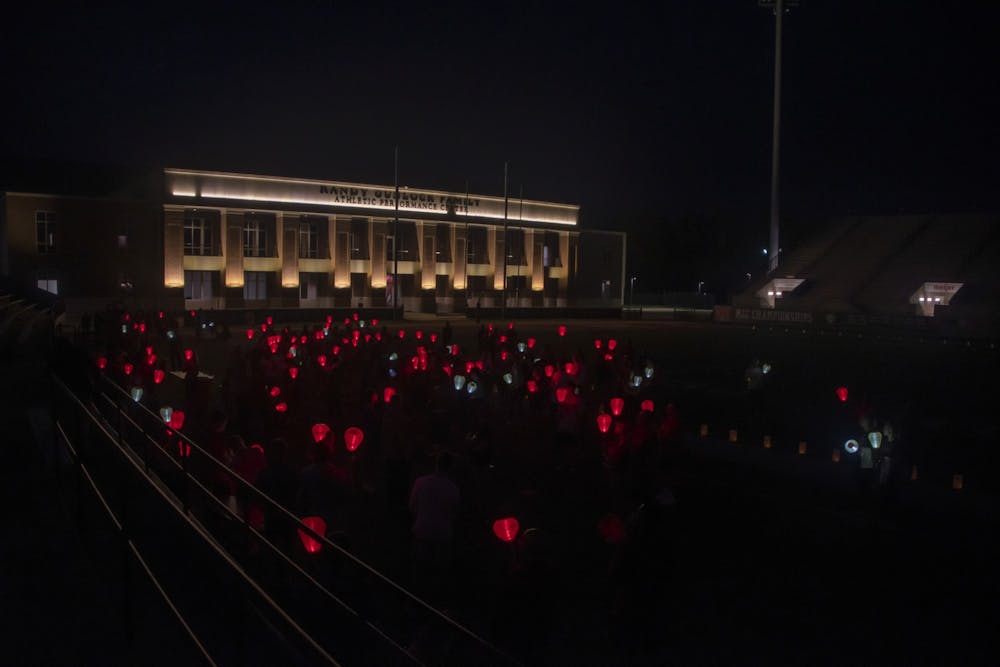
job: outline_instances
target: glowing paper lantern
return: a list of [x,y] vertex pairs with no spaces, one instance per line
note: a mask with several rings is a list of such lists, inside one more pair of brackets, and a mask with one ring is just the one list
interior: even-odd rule
[[567,362],[564,367],[565,373],[569,375],[576,375],[578,369],[578,365],[573,362]]
[[165,377],[165,372],[160,369],[156,369],[153,373],[154,384],[161,384]]
[[547,378],[552,378],[556,369],[553,365],[549,364],[544,367],[544,373]]
[[151,354],[146,358],[147,364],[151,366],[155,364],[157,358],[155,354]]
[[392,399],[397,393],[394,387],[386,387],[383,391],[383,399],[384,403],[391,403]]
[[867,434],[867,437],[872,449],[877,449],[880,447],[882,440],[882,433],[877,431],[872,431]]
[[311,431],[314,442],[319,443],[325,439],[331,430],[330,426],[324,423],[317,423],[312,426]]
[[504,543],[509,543],[515,540],[519,530],[519,523],[517,519],[512,517],[507,517],[495,521],[493,525],[493,531],[495,536]]
[[840,402],[845,403],[848,398],[848,389],[843,386],[837,388],[835,392]]
[[332,349],[332,354],[335,356],[339,355],[341,350],[340,346],[334,345]]
[[512,374],[508,372],[509,373],[505,373],[502,377],[505,383],[508,385],[512,384],[513,379]]
[[102,370],[106,369],[107,363],[107,358],[103,356],[99,356],[96,360],[96,364],[99,369]]
[[145,333],[146,329],[146,325],[144,322],[140,323],[139,322],[138,328],[140,332],[141,333]]
[[170,419],[167,421],[170,428],[178,431],[182,429],[185,421],[185,412],[178,410],[173,410]]
[[556,394],[557,402],[561,404],[565,402],[568,396],[568,389],[565,387],[560,387],[556,389]]
[[642,381],[642,377],[638,375],[633,375],[631,378],[631,382],[633,386],[633,387],[637,388],[641,385]]
[[506,343],[507,339],[507,337],[506,335],[502,335],[500,336],[499,337],[499,343],[504,344],[502,343]]
[[[325,521],[320,517],[311,516],[302,518],[302,523],[309,529],[313,531],[317,536],[325,537],[326,525]],[[322,543],[304,530],[299,528],[298,533],[304,547],[308,553],[318,553],[322,548]]]
[[378,319],[374,318],[371,321],[372,326],[377,326],[378,324]]
[[622,414],[624,407],[624,399],[618,397],[610,399],[610,405],[611,411],[614,416],[619,416]]
[[404,339],[405,337],[405,331],[404,329],[400,329],[398,333],[398,337],[401,339]]
[[355,426],[351,426],[346,429],[344,435],[345,446],[348,452],[354,452],[359,448],[363,441],[364,437],[364,433],[362,429]]
[[416,339],[418,340],[422,340],[423,334],[424,333],[420,330],[416,330],[415,335]]
[[472,381],[467,384],[466,389],[467,393],[471,395],[471,394],[475,393],[478,388],[478,384],[474,381]]
[[505,362],[508,358],[508,353],[506,350],[502,350],[504,351],[501,351],[501,360]]
[[615,339],[609,339],[607,343],[607,349],[612,351],[616,349],[617,345],[617,340]]
[[641,411],[646,412],[652,413],[655,409],[654,403],[651,399],[647,399],[642,401],[640,407]]
[[268,327],[268,325],[262,323],[260,326],[260,330],[262,333],[267,331]]
[[645,378],[650,379],[654,376],[654,368],[651,364],[647,364],[644,371]]
[[325,367],[327,363],[328,359],[327,359],[326,355],[321,354],[317,356],[317,362],[321,367]]
[[126,376],[130,376],[134,368],[132,364],[126,362],[123,366],[123,371]]
[[611,415],[604,413],[600,413],[596,419],[599,430],[602,434],[607,433],[609,430],[613,421]]
[[600,350],[602,346],[602,342],[599,338],[594,340],[594,345],[595,349]]
[[765,362],[762,366],[762,373],[766,375],[767,374],[771,371],[771,365]]
[[431,334],[430,335],[430,339],[431,343],[436,343],[438,338],[437,334],[433,333]]
[[273,317],[269,316],[268,315],[265,319],[266,324],[270,327],[273,323]]
[[568,328],[564,325],[560,325],[557,330],[559,338],[560,337],[565,337],[567,329]]
[[280,387],[276,386],[275,386],[271,388],[269,393],[272,398],[276,398],[280,395],[281,391]]
[[535,338],[531,338],[529,337],[527,341],[527,346],[530,350],[534,348],[536,344],[536,340]]
[[184,356],[185,360],[190,361],[193,359],[193,350],[189,349],[185,349],[183,355],[184,353]]
[[295,345],[291,345],[289,348],[287,355],[287,358],[296,358],[297,356],[297,348]]
[[390,361],[397,361],[398,359],[398,354],[395,352],[391,352],[388,357],[389,362]]
[[352,314],[352,318],[354,321],[358,321],[359,319],[359,315],[357,312],[353,312]]
[[529,393],[536,393],[538,388],[536,380],[529,380],[525,383]]
[[290,374],[291,379],[296,379],[299,373],[299,368],[295,366],[291,366],[288,370],[289,376]]
[[459,345],[453,343],[452,347],[451,352],[453,356],[457,356],[459,353],[459,349],[460,351]]
[[613,359],[613,355],[609,352],[604,355],[604,360],[607,361],[612,361]]
[[286,413],[288,408],[287,403],[283,402],[281,402],[275,405],[275,411],[279,412],[280,413]]
[[527,347],[525,343],[525,342],[522,341],[517,343],[517,349],[519,353],[523,353],[526,351]]
[[160,408],[159,413],[164,423],[170,423],[173,412],[173,408],[169,406],[165,406]]
[[513,330],[515,325],[514,324],[512,321],[508,323],[508,330]]
[[302,335],[300,338],[300,344],[304,345],[307,344],[308,340],[307,336],[306,335]]
[[624,524],[621,518],[616,514],[609,513],[600,518],[598,522],[598,533],[605,542],[612,544],[616,544],[622,542],[625,538],[626,533]]
[[154,354],[153,353],[153,349],[155,349],[151,346],[146,346],[145,351],[147,356]]

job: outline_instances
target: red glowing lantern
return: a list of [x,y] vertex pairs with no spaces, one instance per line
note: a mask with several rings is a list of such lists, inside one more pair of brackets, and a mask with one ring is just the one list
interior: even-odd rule
[[346,429],[344,435],[345,444],[347,451],[352,452],[356,451],[362,443],[364,438],[364,433],[359,427],[351,426]]
[[273,323],[273,319],[271,316],[267,316],[265,319],[266,324],[270,327]]
[[609,513],[600,518],[598,522],[598,533],[605,542],[612,544],[616,544],[622,542],[625,537],[625,527],[621,518],[616,514]]
[[509,543],[515,540],[519,530],[519,523],[517,519],[512,517],[508,517],[496,520],[493,524],[493,531],[495,536],[504,543]]
[[653,413],[655,408],[653,400],[647,399],[642,401],[640,407],[642,412],[648,412]]
[[246,330],[246,336],[248,340],[252,340],[255,334],[254,329],[250,328]]
[[453,344],[452,347],[452,355],[454,356],[458,356],[459,352],[459,348],[458,344]]
[[376,331],[375,338],[377,341],[381,341],[382,339],[381,333]]
[[847,387],[841,386],[836,389],[836,394],[841,403],[845,403],[848,398],[848,391]]
[[372,338],[371,334],[367,333],[364,335],[364,339],[365,343],[369,343],[370,342]]
[[604,360],[606,361],[610,361],[613,360],[613,355],[610,353],[606,353],[604,356]]
[[498,341],[499,339],[499,343],[503,344],[504,343],[508,340],[507,339],[506,335],[500,335]]
[[151,354],[146,358],[147,364],[151,366],[155,364],[157,358],[155,354]]
[[528,338],[527,343],[527,347],[532,350],[535,346],[537,341],[533,338]]
[[430,334],[430,339],[431,343],[436,343],[438,338],[437,334],[433,333]]
[[318,330],[314,332],[314,339],[317,340],[323,340],[324,338],[324,333],[322,330]]
[[386,387],[383,391],[383,399],[384,403],[391,403],[392,399],[397,393],[394,387]]
[[317,356],[317,360],[318,364],[322,367],[325,367],[327,363],[327,359],[326,355],[321,354]]
[[616,349],[617,345],[617,340],[613,339],[609,339],[607,345],[608,350],[612,350]]
[[508,353],[506,350],[502,350],[504,351],[501,351],[501,360],[506,361],[508,357]]
[[299,368],[295,366],[291,366],[288,370],[289,376],[290,374],[291,379],[296,379],[299,373]]
[[133,370],[133,365],[130,363],[126,362],[123,366],[123,371],[126,376],[130,376]]
[[398,337],[402,340],[405,336],[405,331],[404,329],[400,329],[398,333]]
[[488,323],[488,331],[491,335],[493,333],[494,327],[492,323]]
[[160,369],[155,369],[153,374],[154,384],[161,384],[165,377],[165,372]]
[[421,340],[423,336],[423,332],[421,330],[417,330],[415,333],[415,336],[417,340]]
[[601,349],[602,345],[602,341],[599,339],[595,339],[594,341],[594,345],[595,349]]
[[163,319],[164,317],[164,313],[163,311],[159,311],[158,313],[158,317],[159,319]]
[[514,321],[513,323],[512,321],[508,323],[508,328],[509,330],[513,330],[514,328]]
[[308,343],[308,338],[305,334],[300,337],[300,344],[304,345]]
[[378,320],[375,318],[374,317],[371,321],[372,326],[377,326],[378,324]]
[[557,402],[561,404],[565,402],[568,396],[569,390],[565,387],[560,387],[556,389],[556,394]]
[[96,360],[96,365],[100,370],[104,370],[107,365],[107,358],[103,356],[99,356]]
[[340,347],[336,345],[334,345],[332,349],[332,352],[334,356],[335,356],[339,355],[340,351]]
[[272,387],[269,393],[272,398],[276,398],[280,395],[281,391],[280,387],[276,386],[275,386],[273,387]]
[[317,423],[312,426],[311,431],[314,442],[319,443],[325,439],[331,430],[330,426],[324,423]]
[[185,412],[178,410],[173,410],[167,425],[172,429],[178,431],[182,429],[185,419]]
[[288,408],[287,403],[283,402],[282,402],[275,405],[275,410],[280,413],[286,413]]
[[268,325],[264,323],[263,322],[260,326],[260,331],[262,332],[266,332],[268,328]]
[[359,315],[357,312],[353,312],[355,313],[352,313],[352,318],[354,321],[358,321],[359,319]]
[[140,333],[145,333],[146,329],[146,325],[144,322],[140,322],[138,326]]
[[273,343],[269,344],[269,350],[272,354],[276,354],[278,350],[278,346],[276,343]]
[[624,399],[619,397],[615,397],[610,400],[610,405],[611,411],[614,416],[619,416],[622,414],[624,406]]
[[536,393],[538,388],[536,380],[529,380],[525,383],[529,393]]
[[565,325],[560,325],[558,328],[558,336],[563,338],[566,334],[567,328]]
[[610,428],[612,423],[612,416],[605,413],[600,413],[596,419],[598,427],[601,433],[607,433]]
[[[302,524],[319,536],[324,538],[326,529],[326,521],[320,517],[311,516],[302,518]],[[299,528],[298,533],[304,547],[308,553],[318,553],[322,548],[322,542],[316,539],[309,533]]]
[[566,374],[571,375],[576,375],[578,371],[578,365],[573,362],[567,362],[564,367]]
[[193,358],[193,350],[189,349],[185,349],[184,352],[184,357],[187,361],[191,361]]

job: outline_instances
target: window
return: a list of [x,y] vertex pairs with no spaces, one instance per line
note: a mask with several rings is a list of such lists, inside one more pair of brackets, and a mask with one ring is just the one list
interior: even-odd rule
[[299,257],[304,258],[319,258],[319,231],[317,223],[304,220],[300,223],[299,232]]
[[209,255],[213,254],[213,241],[212,226],[206,219],[199,217],[189,217],[185,219],[184,236],[184,255]]
[[185,299],[190,299],[199,300],[212,298],[212,271],[194,271],[184,270],[184,287]]
[[246,257],[262,257],[267,256],[267,231],[262,222],[254,218],[248,217],[244,224],[243,233],[243,255]]
[[36,211],[35,217],[36,225],[36,233],[37,249],[39,254],[49,254],[54,253],[56,248],[55,243],[56,226],[55,213],[50,211]]
[[58,295],[58,280],[53,278],[39,278],[37,281],[37,287],[40,289],[53,294]]
[[244,273],[244,301],[265,300],[267,297],[267,272],[248,271]]
[[318,292],[318,278],[316,274],[312,273],[300,273],[299,290],[300,288],[300,299],[305,300],[312,300],[317,298]]

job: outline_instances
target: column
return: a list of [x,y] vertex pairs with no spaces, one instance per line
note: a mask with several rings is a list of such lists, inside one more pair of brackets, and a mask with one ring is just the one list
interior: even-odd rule
[[570,236],[569,232],[561,231],[559,234],[559,245],[560,243],[559,255],[562,267],[558,281],[557,302],[557,306],[565,306],[567,302],[567,298],[570,272],[570,256],[569,252],[570,244]]
[[503,228],[491,227],[488,236],[488,243],[490,250],[490,260],[493,267],[494,275],[494,290],[502,291],[504,288],[504,272],[506,248],[505,248]]
[[184,288],[183,253],[184,212],[179,210],[165,210],[164,217],[164,285],[169,288]]
[[225,264],[224,283],[226,288],[242,288],[244,284],[243,251],[242,244],[242,229],[244,217],[242,213],[229,213],[224,210],[221,214],[220,226],[223,231],[223,252]]
[[432,222],[422,222],[417,224],[418,237],[420,241],[420,256],[421,288],[425,290],[433,290],[436,285],[436,254],[435,250],[436,230],[436,224]]
[[453,289],[460,290],[466,289],[467,281],[467,247],[466,230],[464,225],[452,225],[450,230],[451,246],[451,252],[453,271]]
[[370,286],[377,289],[386,287],[386,262],[387,244],[388,222],[384,220],[373,220],[369,221],[370,276]]
[[540,292],[544,290],[544,232],[540,230],[528,230],[526,233],[525,245],[528,256],[527,260],[530,279],[530,287],[533,292]]
[[281,262],[281,282],[282,288],[299,288],[298,255],[298,222],[291,219],[285,220],[283,213],[278,213],[276,221],[277,233],[282,242],[278,251]]
[[336,217],[331,222],[331,255],[333,266],[333,286],[337,289],[350,288],[350,249],[349,245],[350,225],[350,218]]

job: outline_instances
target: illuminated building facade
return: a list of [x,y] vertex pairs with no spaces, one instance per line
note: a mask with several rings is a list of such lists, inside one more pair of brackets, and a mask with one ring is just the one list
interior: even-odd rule
[[[453,312],[478,302],[484,307],[500,307],[506,279],[507,307],[621,306],[623,296],[625,237],[621,233],[581,231],[577,228],[579,206],[517,199],[508,200],[505,233],[504,198],[401,187],[397,215],[395,189],[385,186],[172,169],[165,172],[163,283],[168,290],[183,290],[186,307],[245,308],[264,305],[294,307],[391,306],[398,290],[399,305],[410,311]],[[593,266],[582,264],[592,256]]]
[[620,307],[624,293],[625,234],[578,229],[579,206],[513,198],[505,198],[404,187],[399,189],[398,214],[395,188],[386,186],[166,168],[152,176],[156,183],[148,197],[131,200],[4,192],[1,271],[25,284],[60,294],[71,308],[111,299],[164,308],[211,308],[216,309],[386,307],[397,303],[408,312],[463,312],[467,306],[500,307],[505,293],[510,308]]

